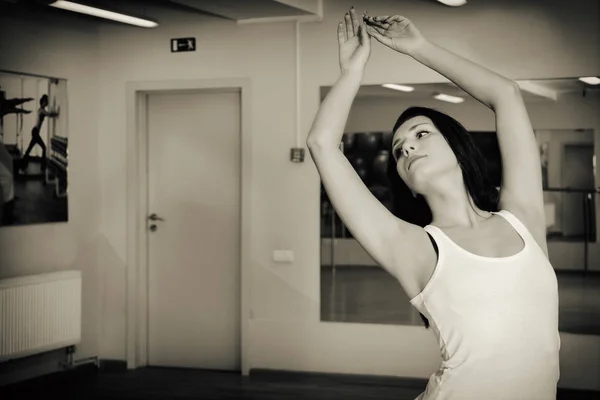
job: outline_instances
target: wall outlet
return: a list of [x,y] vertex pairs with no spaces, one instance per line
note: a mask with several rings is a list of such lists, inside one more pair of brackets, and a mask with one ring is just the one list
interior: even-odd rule
[[273,260],[274,262],[283,263],[293,263],[294,261],[294,255],[293,251],[289,250],[275,250],[273,253]]
[[291,161],[297,163],[301,163],[304,161],[305,157],[305,149],[303,148],[292,148],[290,152],[290,157]]

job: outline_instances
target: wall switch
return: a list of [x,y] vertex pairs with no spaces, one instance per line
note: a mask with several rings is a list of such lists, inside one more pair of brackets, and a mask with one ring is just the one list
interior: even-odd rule
[[275,250],[273,253],[273,261],[280,263],[293,263],[294,261],[294,255],[293,251],[289,250]]

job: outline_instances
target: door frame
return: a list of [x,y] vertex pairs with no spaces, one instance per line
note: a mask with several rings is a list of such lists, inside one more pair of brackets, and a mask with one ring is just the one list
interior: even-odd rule
[[127,369],[133,369],[148,365],[148,247],[147,239],[148,192],[147,177],[148,166],[147,147],[147,103],[148,95],[154,93],[180,91],[196,91],[206,89],[239,89],[241,102],[241,120],[240,124],[241,160],[240,239],[241,319],[241,366],[243,375],[249,375],[249,347],[250,297],[249,293],[251,260],[250,255],[251,250],[252,160],[251,111],[251,80],[247,78],[225,78],[223,79],[198,79],[147,81],[131,81],[126,83],[126,113],[127,117],[126,140],[127,159],[126,163],[127,185],[126,226],[126,261],[126,353]]

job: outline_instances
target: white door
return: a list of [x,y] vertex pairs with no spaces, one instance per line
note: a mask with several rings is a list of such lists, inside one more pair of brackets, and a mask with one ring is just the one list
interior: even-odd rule
[[237,371],[241,370],[241,291],[240,272],[241,141],[240,90],[219,89],[197,91],[152,93],[148,97],[148,215],[156,214],[162,220],[148,221],[148,280],[148,361],[150,365]]

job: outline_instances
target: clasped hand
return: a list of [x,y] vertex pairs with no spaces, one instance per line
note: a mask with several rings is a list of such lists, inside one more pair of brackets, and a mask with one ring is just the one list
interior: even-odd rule
[[370,56],[371,49],[370,44],[370,38],[373,37],[382,44],[398,52],[409,55],[425,41],[424,37],[409,19],[400,15],[371,17],[364,12],[362,16],[358,16],[355,9],[351,8],[349,12],[345,14],[344,21],[340,22],[337,28],[341,72],[353,71],[362,73]]

